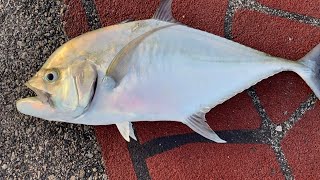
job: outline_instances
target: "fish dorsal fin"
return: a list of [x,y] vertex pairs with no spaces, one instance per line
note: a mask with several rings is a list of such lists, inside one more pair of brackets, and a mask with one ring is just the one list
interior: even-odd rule
[[221,139],[210,127],[207,123],[206,121],[205,114],[211,109],[207,108],[205,108],[200,111],[192,115],[186,119],[184,123],[188,126],[193,130],[204,137],[209,139],[215,142],[220,143],[226,143],[226,141]]
[[130,137],[135,140],[137,140],[135,135],[134,132],[132,125],[132,123],[130,122],[123,122],[121,123],[116,123],[116,125],[119,131],[122,136],[126,141],[130,142]]
[[172,0],[160,0],[160,5],[156,11],[153,17],[153,19],[156,19],[168,22],[178,22],[173,18],[172,13]]

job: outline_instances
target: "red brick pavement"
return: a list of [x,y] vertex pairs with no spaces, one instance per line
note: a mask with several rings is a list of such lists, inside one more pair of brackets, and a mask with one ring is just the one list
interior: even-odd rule
[[96,129],[96,134],[102,148],[102,153],[104,157],[104,161],[106,166],[106,172],[112,180],[113,179],[136,179],[134,170],[133,165],[131,161],[129,152],[128,150],[126,141],[123,141],[123,138],[117,134],[118,129],[114,126],[107,127],[99,126]]
[[65,0],[66,5],[68,5],[68,8],[64,15],[64,19],[63,19],[65,23],[65,30],[69,38],[73,38],[84,33],[89,31],[89,29],[90,29],[88,25],[86,16],[81,1],[75,0]]
[[226,145],[210,144],[205,145],[198,143],[200,144],[190,144],[179,147],[162,154],[158,154],[147,159],[147,163],[152,179],[164,180],[181,179],[255,179],[259,179],[262,177],[265,179],[279,179],[283,178],[280,168],[269,146],[267,145],[241,144],[224,144]]
[[[320,34],[319,27],[315,27],[287,19],[263,14],[255,11],[241,10],[235,14],[233,25],[233,32],[234,40],[241,43],[275,56],[278,56],[292,60],[296,60],[304,56],[309,50],[320,42]],[[267,111],[269,116],[276,124],[286,120],[299,105],[300,103],[305,101],[311,91],[310,89],[299,76],[292,72],[283,72],[272,77],[258,84],[256,88],[262,104]]]
[[[135,123],[136,134],[140,142],[131,141],[128,145],[121,137],[115,126],[100,126],[96,128],[96,134],[101,145],[107,173],[110,179],[135,179],[139,178],[166,179],[280,179],[287,178],[306,179],[320,179],[320,170],[318,163],[320,159],[319,128],[319,107],[317,103],[315,109],[308,111],[286,135],[280,144],[275,142],[282,139],[269,135],[274,133],[274,123],[281,123],[288,120],[294,111],[308,98],[311,91],[301,78],[293,73],[281,73],[259,83],[255,87],[260,102],[255,100],[255,106],[245,91],[213,109],[207,116],[209,125],[228,140],[234,144],[219,144],[211,143],[194,134],[189,128],[182,124],[173,122]],[[320,2],[314,1],[301,1],[293,0],[277,1],[257,0],[267,6],[267,10],[273,12],[277,9],[289,11],[289,15],[273,13],[273,16],[263,10],[256,2],[246,8],[241,8],[242,5],[231,0],[229,6],[227,0],[220,1],[216,0],[174,0],[173,9],[174,16],[180,21],[192,27],[201,29],[222,36],[233,37],[235,41],[277,56],[297,60],[318,43],[320,43],[320,23],[316,26],[309,25],[312,17],[320,17]],[[114,24],[129,18],[140,19],[151,17],[158,2],[152,1],[142,3],[138,0],[126,1],[109,1],[95,0],[96,15],[103,26]],[[86,17],[85,9],[90,9],[79,0],[68,0],[69,7],[65,15],[66,24],[65,29],[69,36],[73,37],[87,31],[90,18]],[[226,17],[227,8],[236,7],[233,18]],[[248,131],[250,138],[241,137]],[[266,124],[259,130],[262,120]],[[303,17],[301,22],[296,21],[297,17]],[[233,11],[229,9],[228,13],[232,15]],[[261,106],[267,111],[265,115]],[[305,113],[301,109],[300,114]],[[274,141],[268,141],[273,137]],[[284,152],[284,156],[278,155]]]
[[275,9],[280,9],[285,10],[290,12],[299,13],[301,14],[315,17],[320,18],[320,8],[319,3],[318,1],[310,0],[306,0],[302,2],[303,1],[297,0],[280,0],[282,1],[276,0],[256,0],[259,2],[265,5]]
[[292,167],[293,173],[296,179],[320,179],[320,169],[319,165],[320,159],[320,140],[319,142],[320,134],[320,124],[319,120],[320,114],[320,107],[318,102],[314,109],[307,113],[306,114],[303,119],[296,123],[295,127],[289,131],[287,135],[282,142],[284,153],[285,153],[289,163]]

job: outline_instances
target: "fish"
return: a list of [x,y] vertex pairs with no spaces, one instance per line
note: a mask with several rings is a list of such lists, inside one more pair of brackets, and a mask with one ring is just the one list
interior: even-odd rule
[[298,74],[312,90],[319,99],[320,97],[320,44],[315,47],[301,59],[295,61],[273,56],[210,33],[190,27],[175,20],[171,11],[172,0],[161,0],[160,4],[152,18],[134,21],[127,21],[88,32],[68,41],[53,52],[41,68],[30,80],[26,82],[26,86],[35,92],[37,96],[24,98],[16,102],[17,110],[23,114],[51,121],[90,125],[116,125],[120,133],[126,141],[137,140],[132,123],[140,121],[173,121],[183,123],[202,136],[217,143],[227,143],[207,124],[205,116],[211,109],[265,79],[283,71],[292,71]]

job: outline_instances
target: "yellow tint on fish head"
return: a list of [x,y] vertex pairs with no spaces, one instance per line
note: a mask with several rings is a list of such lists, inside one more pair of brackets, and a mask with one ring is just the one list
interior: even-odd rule
[[[85,59],[87,58],[76,53],[72,53],[74,48],[71,43],[68,43],[63,46],[54,52],[43,66],[26,84],[31,89],[37,94],[37,97],[33,97],[33,99],[24,99],[17,102],[17,106],[19,106],[21,111],[25,114],[36,116],[36,117],[43,116],[43,112],[37,114],[36,109],[45,111],[46,109],[52,111],[50,108],[42,108],[39,106],[48,107],[49,106],[55,110],[56,115],[60,114],[72,118],[79,116],[87,109],[94,95],[97,77],[97,73],[94,65]],[[26,111],[26,106],[29,102],[30,105]],[[33,106],[35,110],[31,110]],[[38,98],[38,101],[34,100]],[[50,118],[54,120],[54,117]]]

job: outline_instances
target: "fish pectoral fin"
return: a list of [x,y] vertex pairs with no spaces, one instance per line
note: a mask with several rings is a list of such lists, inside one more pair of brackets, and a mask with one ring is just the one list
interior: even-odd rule
[[161,0],[160,3],[160,4],[153,17],[155,19],[156,19],[168,22],[178,22],[173,18],[172,13],[172,0]]
[[134,131],[132,125],[132,123],[130,122],[123,122],[121,123],[117,123],[115,124],[117,127],[119,131],[122,136],[126,141],[130,142],[130,137],[135,140],[137,140],[136,135],[135,137]]
[[112,89],[114,88],[116,84],[115,80],[111,77],[107,76],[104,76],[101,82],[101,86],[102,84],[104,88],[107,89]]
[[205,117],[206,111],[201,111],[199,112],[194,114],[187,118],[187,119],[183,122],[193,130],[204,137],[218,143],[226,143],[226,141],[220,138],[210,127],[207,123]]

